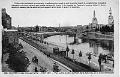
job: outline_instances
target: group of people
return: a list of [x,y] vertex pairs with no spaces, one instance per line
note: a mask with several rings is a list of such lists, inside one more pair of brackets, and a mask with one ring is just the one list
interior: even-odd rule
[[[105,64],[107,62],[107,58],[108,56],[104,54],[104,55],[100,53],[98,60],[98,61],[100,68],[100,72],[101,70],[101,63],[104,61]],[[113,61],[113,65],[112,65],[114,68],[114,59]]]

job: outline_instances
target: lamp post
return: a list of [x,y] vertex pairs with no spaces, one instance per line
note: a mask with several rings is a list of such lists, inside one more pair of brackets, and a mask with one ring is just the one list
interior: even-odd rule
[[88,54],[89,66],[90,66],[91,54],[90,53]]
[[99,65],[100,69],[101,72],[101,64],[102,58],[102,54],[100,53],[98,60]]

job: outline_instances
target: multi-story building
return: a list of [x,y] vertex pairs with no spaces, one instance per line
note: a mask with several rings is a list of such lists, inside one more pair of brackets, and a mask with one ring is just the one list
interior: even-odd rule
[[[94,37],[94,35],[96,32],[95,31],[97,31],[97,33],[99,33],[99,34],[96,34],[96,35],[100,35],[101,38],[103,36],[102,34],[100,35],[100,33],[99,32],[101,31],[101,29],[103,29],[104,30],[105,28],[108,29],[110,31],[109,29],[111,28],[109,28],[109,29],[106,26],[108,26],[111,27],[111,26],[114,26],[114,20],[112,15],[112,11],[110,7],[110,10],[109,9],[108,24],[98,24],[98,22],[96,16],[95,16],[95,9],[93,13],[92,23],[89,23],[89,25],[84,25],[83,27],[82,25],[77,26],[77,37],[82,37],[83,32],[88,32],[89,35],[91,36],[92,34],[92,33],[94,38],[96,38],[96,37]],[[112,36],[110,36],[110,38],[112,38]],[[114,27],[112,27],[113,29]],[[107,37],[108,39],[109,37]],[[104,29],[103,29],[104,28]],[[90,33],[90,34],[89,34]]]
[[18,31],[17,30],[5,29],[3,31],[3,39],[2,37],[4,44],[9,44],[10,43],[16,45],[14,44],[18,44]]
[[10,43],[16,45],[14,44],[18,44],[18,31],[14,29],[13,31],[11,24],[11,19],[10,14],[9,16],[6,12],[6,10],[4,7],[2,10],[2,24],[3,28],[2,33],[2,40],[4,44],[4,45],[8,45]]
[[11,25],[11,19],[10,14],[9,16],[6,12],[6,9],[4,7],[2,10],[2,24],[3,28],[11,29],[12,28]]

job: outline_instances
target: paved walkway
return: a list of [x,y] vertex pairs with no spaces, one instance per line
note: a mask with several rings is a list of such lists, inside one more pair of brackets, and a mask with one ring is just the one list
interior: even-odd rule
[[[79,55],[79,51],[78,51],[73,48],[72,48],[69,46],[70,50],[68,56],[71,58],[73,58],[73,55],[71,53],[72,49],[76,50],[75,51],[75,56],[74,57],[76,61],[81,62],[87,65],[89,65],[88,57],[86,56],[86,52],[83,52],[82,50],[82,57],[79,57],[78,53]],[[34,42],[38,44],[44,46],[42,47],[47,47],[45,48],[49,50],[48,51],[52,53],[52,49],[55,47],[59,47],[61,51],[62,50],[65,50],[66,48],[62,46],[56,45],[53,43],[43,44],[38,41],[33,40],[35,41]],[[113,72],[114,68],[112,66],[113,62],[111,61],[106,62],[108,63],[103,63],[102,61],[102,71],[109,72]],[[99,70],[98,57],[99,56],[96,56],[92,55],[91,58],[92,56],[90,63],[90,67],[94,68],[95,69]]]
[[[36,41],[33,42],[33,41],[29,39],[29,42],[28,39],[26,39],[27,43],[28,43],[36,48],[41,51],[45,53],[46,55],[48,53],[49,54],[51,55],[49,56],[56,60],[64,64],[72,69],[73,69],[74,72],[88,72],[92,71],[88,68],[82,67],[84,66],[77,65],[74,63],[68,60],[63,57],[54,55],[52,53],[50,54],[50,52],[52,50],[48,50],[48,46],[47,48],[44,47],[47,47],[42,44],[41,45],[35,44],[38,42]],[[24,38],[24,40],[25,40],[25,39]],[[42,48],[42,49],[41,50],[41,48]]]
[[[44,54],[34,47],[30,45],[24,41],[20,39],[19,38],[19,42],[23,45],[23,51],[25,51],[27,56],[29,59],[31,63],[29,67],[28,66],[28,71],[33,72],[36,66],[38,69],[38,70],[42,68],[41,67],[48,69],[47,70],[47,72],[52,72],[53,70],[53,66],[54,62],[57,62],[57,65],[60,67],[58,68],[62,70],[59,71],[64,72],[69,72],[71,69],[56,61],[48,57]],[[32,62],[32,58],[35,56],[37,56],[38,60],[38,65]]]

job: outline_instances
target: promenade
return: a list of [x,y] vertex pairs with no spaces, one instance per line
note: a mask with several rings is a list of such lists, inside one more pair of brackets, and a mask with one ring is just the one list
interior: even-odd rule
[[[30,62],[30,64],[27,69],[29,73],[30,72],[34,72],[35,71],[35,67],[37,67],[38,72],[41,72],[40,68],[41,69],[46,69],[46,72],[52,72],[53,70],[53,65],[55,61],[59,67],[61,73],[62,72],[70,72],[71,70],[71,69],[63,65],[55,60],[51,59],[53,58],[48,57],[37,49],[24,41],[20,39],[19,38],[19,42],[23,45],[23,49],[21,51],[23,50],[25,53]],[[32,62],[32,59],[35,55],[38,59],[38,64]]]
[[[43,45],[43,44],[40,45],[40,44],[38,46],[37,41],[36,42],[31,40],[31,39],[28,39],[28,38],[20,38],[46,55],[51,55],[49,57],[53,59],[58,61],[66,66],[72,69],[73,72],[93,72],[93,71],[96,71],[90,68],[89,66],[86,65],[84,65],[84,67],[83,66],[80,66],[84,64],[81,64],[81,63],[75,63],[63,57],[57,55],[54,55],[53,53],[51,53],[51,50],[50,51],[48,47],[46,48],[46,46]],[[81,64],[81,65],[80,64]]]

